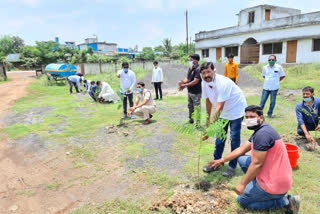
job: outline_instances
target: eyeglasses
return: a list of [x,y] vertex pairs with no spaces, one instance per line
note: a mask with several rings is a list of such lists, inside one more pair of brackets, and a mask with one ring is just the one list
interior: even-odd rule
[[270,59],[267,61],[276,61],[274,59]]

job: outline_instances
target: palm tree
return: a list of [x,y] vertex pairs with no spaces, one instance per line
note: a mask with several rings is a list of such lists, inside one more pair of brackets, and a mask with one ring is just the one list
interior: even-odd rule
[[165,38],[164,40],[163,38],[162,44],[163,42],[164,54],[165,56],[169,57],[172,52],[173,47],[172,49],[171,39],[167,38]]

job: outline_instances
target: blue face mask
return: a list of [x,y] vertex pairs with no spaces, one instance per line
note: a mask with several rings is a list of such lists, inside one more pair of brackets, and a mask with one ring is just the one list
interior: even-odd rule
[[313,101],[312,100],[312,97],[306,97],[308,98],[303,98],[303,101],[308,103],[309,102]]
[[126,74],[128,72],[128,68],[123,68],[123,70]]
[[141,88],[137,88],[137,90],[139,93],[143,90]]

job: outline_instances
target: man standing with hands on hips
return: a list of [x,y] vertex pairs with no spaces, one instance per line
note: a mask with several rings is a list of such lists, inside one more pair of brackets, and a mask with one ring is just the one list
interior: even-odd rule
[[285,74],[281,65],[277,64],[276,61],[276,56],[274,55],[270,55],[268,59],[268,65],[264,66],[262,70],[262,75],[265,80],[264,81],[263,91],[262,93],[260,105],[261,108],[264,109],[265,104],[269,96],[270,95],[271,95],[270,106],[267,114],[269,118],[272,118],[273,111],[276,103],[276,98],[280,85],[280,81],[284,79],[285,78]]
[[[127,116],[127,99],[129,99],[130,108],[131,106],[132,108],[134,104],[133,101],[133,89],[135,85],[136,81],[135,75],[133,71],[129,69],[129,65],[128,62],[123,62],[122,65],[122,70],[119,70],[117,74],[117,77],[120,78],[120,85],[122,93],[125,97],[123,101],[123,109],[124,115],[123,113],[122,119],[126,118]],[[135,119],[135,116],[132,114],[130,115],[131,119]]]

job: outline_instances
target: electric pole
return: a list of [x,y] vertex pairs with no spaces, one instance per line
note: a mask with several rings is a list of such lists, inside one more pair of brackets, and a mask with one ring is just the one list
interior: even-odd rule
[[189,52],[188,51],[188,10],[186,10],[186,46],[187,56]]

